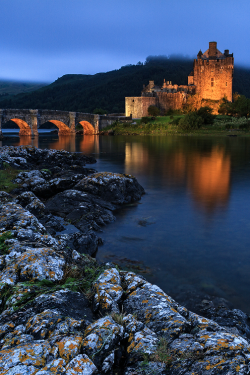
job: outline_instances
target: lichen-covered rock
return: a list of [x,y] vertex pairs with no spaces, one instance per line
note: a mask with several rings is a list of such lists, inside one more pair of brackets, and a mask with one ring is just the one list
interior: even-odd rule
[[182,373],[186,375],[198,374],[205,375],[247,375],[249,370],[244,357],[240,356],[240,355],[235,358],[227,358],[223,356],[205,357],[207,358],[201,359],[199,357],[195,360],[195,356],[190,355],[189,360],[177,361],[172,364],[170,368],[170,374],[180,374]]
[[19,259],[17,265],[20,270],[20,280],[43,280],[45,279],[50,280],[62,280],[64,273],[65,261],[63,257],[51,249],[47,248],[28,249]]
[[149,329],[145,327],[144,329],[138,332],[132,333],[130,335],[128,339],[129,345],[126,351],[130,354],[139,353],[140,355],[143,353],[148,354],[152,354],[156,351],[159,340],[154,332]]
[[202,345],[207,355],[219,355],[223,353],[227,356],[238,356],[239,352],[245,350],[250,360],[250,346],[248,342],[243,338],[237,335],[235,335],[225,332],[210,332],[206,330],[202,330],[196,334],[196,341]]
[[25,185],[23,186],[25,187],[30,187],[30,188],[34,187],[38,184],[45,183],[46,181],[43,177],[42,173],[38,170],[30,170],[32,171],[25,172],[21,172],[19,173],[14,181],[16,183]]
[[170,343],[169,348],[170,351],[182,357],[184,353],[189,353],[194,352],[192,353],[198,354],[203,353],[204,348],[202,344],[195,340],[194,336],[190,334],[181,334],[178,339],[176,339]]
[[125,272],[121,271],[120,273],[123,286],[126,292],[126,294],[129,294],[135,290],[139,287],[143,286],[147,281],[143,278],[136,275],[135,273],[131,272]]
[[94,195],[100,196],[103,199],[110,202],[114,204],[126,204],[135,201],[139,200],[144,193],[145,193],[143,188],[138,182],[135,177],[125,174],[121,174],[109,172],[102,172],[100,173],[96,173],[86,177],[78,183],[75,187],[77,189],[88,192]]
[[66,367],[66,363],[64,359],[60,358],[59,359],[55,359],[48,364],[39,371],[36,373],[39,375],[48,375],[46,374],[60,375],[64,374],[66,372],[65,365]]
[[89,375],[96,374],[97,372],[97,368],[87,355],[83,354],[81,354],[76,357],[67,365],[66,370],[66,374],[69,375],[80,375],[78,374]]
[[57,237],[58,239],[63,241],[64,242],[66,246],[83,254],[87,254],[91,256],[95,256],[93,255],[97,252],[99,241],[99,239],[96,234],[92,231],[87,231],[89,232],[84,234],[80,232],[71,234],[64,234]]
[[53,346],[53,353],[57,353],[58,351],[58,355],[66,361],[66,363],[67,363],[79,354],[82,346],[83,340],[84,339],[80,336],[68,336],[63,338],[59,341],[56,341]]
[[[83,166],[87,163],[94,163],[97,161],[92,157],[88,157],[80,153],[71,153],[67,151],[63,150],[44,149],[40,149],[35,147],[25,146],[5,146],[0,148],[0,160],[9,164],[16,168],[23,169],[32,169],[39,168],[43,178],[51,174],[51,170],[56,167],[60,167],[64,169],[71,169],[72,166],[78,167]],[[84,168],[79,169],[84,171]],[[73,169],[76,171],[76,168]]]
[[33,192],[40,197],[43,197],[48,198],[60,192],[63,192],[64,190],[73,188],[76,183],[81,180],[82,176],[77,174],[69,177],[64,177],[52,179],[51,180],[46,182],[45,180],[39,182],[33,186],[30,187]]
[[44,280],[44,279],[56,281],[61,280],[64,274],[65,261],[63,256],[56,253],[53,249],[47,248],[38,248],[32,249],[27,247],[25,252],[17,252],[12,250],[5,258],[6,265],[7,267],[1,272],[0,279],[0,283],[5,283],[13,285],[19,280],[25,281],[26,280]]
[[41,313],[36,315],[29,319],[26,325],[26,329],[28,333],[32,334],[32,337],[33,335],[35,339],[43,339],[48,338],[55,328],[55,327],[62,319],[60,313],[55,310],[46,310]]
[[75,332],[77,334],[79,330],[86,326],[84,320],[78,321],[68,317],[62,316],[59,311],[55,310],[46,310],[31,317],[27,322],[26,327],[26,331],[30,334],[36,339],[57,339],[62,336],[69,335]]
[[[129,365],[125,370],[124,375],[145,375],[154,374],[161,375],[166,374],[166,371],[167,367],[165,363],[148,361],[140,361],[133,365]],[[172,375],[181,375],[185,373],[183,372],[176,373]]]
[[17,335],[13,334],[15,333],[11,333],[7,335],[6,335],[3,341],[2,339],[1,342],[2,350],[5,349],[9,348],[14,347],[21,344],[26,344],[33,341],[34,339],[32,335],[25,334]]
[[11,368],[2,374],[7,375],[33,375],[37,374],[37,368],[31,365],[31,366],[22,365],[18,365]]
[[102,362],[112,353],[114,349],[118,349],[120,341],[123,339],[124,330],[122,326],[118,324],[113,320],[111,316],[107,316],[98,320],[87,327],[85,331],[85,336],[83,344],[84,351],[87,355],[91,357],[93,361],[98,368],[102,368]]
[[144,283],[143,285],[135,290],[130,294],[128,296],[123,305],[125,313],[134,313],[137,315],[137,319],[146,324],[148,328],[152,329],[156,333],[169,339],[171,337],[176,337],[182,333],[188,332],[191,327],[190,323],[181,315],[176,311],[176,304],[173,304],[172,299],[167,295],[158,287],[149,283]]
[[94,311],[99,311],[103,313],[108,312],[114,312],[118,313],[120,312],[118,304],[123,294],[123,290],[121,286],[121,281],[119,273],[116,268],[111,268],[102,273],[94,284],[93,287],[95,293],[94,296]]
[[5,203],[11,201],[13,198],[11,195],[4,191],[0,191],[0,203]]
[[142,353],[149,355],[155,352],[158,344],[159,340],[154,332],[149,329],[141,322],[136,319],[133,315],[129,314],[124,317],[122,321],[124,326],[125,331],[124,338],[127,338],[128,342],[127,351],[128,356],[131,363],[131,357],[135,361],[142,359]]
[[44,227],[37,219],[37,218],[28,211],[27,211],[20,206],[12,202],[0,206],[0,231],[7,231],[11,230],[15,233],[22,229],[30,229],[39,233],[44,234],[46,231]]
[[30,191],[26,192],[25,192],[16,197],[15,201],[18,205],[19,204],[28,211],[37,216],[40,216],[43,212],[44,214],[45,206],[45,205],[37,198],[35,194]]
[[93,321],[93,314],[90,307],[90,303],[88,299],[82,294],[78,292],[74,292],[66,289],[51,293],[43,294],[39,296],[34,300],[33,305],[38,313],[43,311],[47,309],[55,309],[60,312],[61,316],[69,317],[75,320],[80,321],[85,320],[87,325]]
[[48,342],[44,341],[37,342],[19,345],[13,348],[9,349],[1,350],[0,353],[0,373],[5,374],[5,372],[15,366],[19,365],[34,366],[38,369],[44,367],[45,363],[46,363],[48,358],[51,351],[51,347]]

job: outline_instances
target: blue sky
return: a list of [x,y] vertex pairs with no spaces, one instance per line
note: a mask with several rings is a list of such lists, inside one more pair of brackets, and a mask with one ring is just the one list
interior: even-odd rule
[[125,0],[1,0],[0,7],[1,20],[0,25],[0,79],[11,79],[27,81],[51,82],[63,75],[69,73],[84,74],[92,74],[117,69],[124,65],[140,61],[144,62],[148,55],[160,55],[181,54],[195,57],[200,48],[204,52],[208,47],[208,42],[214,40],[218,42],[218,48],[222,51],[229,49],[234,55],[236,64],[250,66],[250,50],[249,46],[250,32],[250,4],[249,0]]

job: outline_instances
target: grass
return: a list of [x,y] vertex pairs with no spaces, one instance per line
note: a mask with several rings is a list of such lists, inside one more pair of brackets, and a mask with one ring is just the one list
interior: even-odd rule
[[0,191],[4,191],[8,193],[19,186],[18,184],[13,183],[13,181],[16,177],[21,171],[13,168],[7,163],[3,163],[3,168],[4,169],[0,170]]
[[6,232],[5,232],[1,235],[0,236],[0,254],[6,254],[8,252],[9,246],[4,242],[8,239],[14,238],[13,237],[10,231]]
[[[7,308],[6,303],[14,294],[17,297],[14,303],[7,307],[13,307],[14,311],[16,311],[31,303],[36,297],[42,294],[52,293],[59,290],[65,289],[69,289],[69,290],[83,293],[87,298],[91,298],[93,294],[92,286],[95,281],[104,270],[104,267],[98,265],[92,260],[88,256],[84,255],[87,264],[81,268],[77,266],[69,266],[65,268],[63,280],[56,282],[45,279],[40,281],[30,281],[19,283],[14,286],[4,286],[4,288],[1,292],[2,305],[1,306],[1,311]],[[4,235],[0,236],[0,251],[2,243],[4,247],[4,239],[11,238],[7,231]],[[17,295],[19,294],[23,295],[20,297]]]
[[170,368],[173,363],[173,362],[180,361],[190,360],[194,361],[201,360],[204,358],[204,353],[198,352],[185,352],[181,354],[176,353],[176,351],[171,351],[168,347],[168,341],[164,338],[160,338],[159,343],[155,352],[151,354],[150,355],[146,353],[142,353],[143,361],[141,364],[142,367],[146,367],[148,365],[149,361],[156,362],[160,362],[166,364],[166,368]]
[[228,116],[220,115],[216,116],[214,124],[210,125],[204,125],[199,129],[188,131],[189,132],[181,130],[176,123],[176,122],[185,115],[175,115],[171,116],[161,116],[154,118],[149,118],[148,123],[143,123],[140,119],[121,123],[117,122],[101,130],[105,132],[112,130],[115,135],[190,135],[205,136],[209,135],[216,136],[224,136],[231,135],[232,132],[238,136],[250,136],[250,129],[242,128],[242,124],[247,121],[244,117],[239,119]]

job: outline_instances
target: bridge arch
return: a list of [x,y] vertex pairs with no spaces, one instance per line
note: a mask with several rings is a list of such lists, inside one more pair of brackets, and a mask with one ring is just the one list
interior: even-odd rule
[[11,118],[10,121],[12,121],[17,124],[20,129],[19,134],[20,135],[31,135],[32,133],[31,129],[27,122],[26,122],[23,120],[16,118]]
[[61,121],[57,120],[48,120],[48,122],[50,122],[57,126],[58,130],[59,128],[59,133],[60,135],[64,135],[64,134],[66,135],[71,134],[71,131],[69,127]]
[[85,135],[91,135],[95,134],[95,129],[94,127],[90,122],[86,121],[81,121],[78,123],[82,126],[84,134]]

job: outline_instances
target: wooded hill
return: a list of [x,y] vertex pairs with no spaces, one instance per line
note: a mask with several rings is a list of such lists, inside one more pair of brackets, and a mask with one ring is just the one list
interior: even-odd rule
[[0,98],[7,97],[10,95],[16,95],[22,93],[29,93],[34,91],[40,89],[40,88],[48,85],[48,83],[27,82],[3,80],[0,80]]
[[[193,64],[193,59],[184,59],[177,57],[168,58],[166,57],[147,57],[145,64],[130,65],[124,66],[119,69],[104,73],[99,73],[94,75],[74,74],[68,74],[61,77],[51,84],[30,93],[26,93],[5,97],[0,97],[0,108],[21,108],[44,109],[52,109],[72,111],[79,111],[87,113],[91,113],[97,108],[101,108],[105,110],[109,113],[125,112],[125,96],[140,96],[143,84],[148,84],[148,80],[154,80],[156,84],[162,85],[164,77],[168,81],[177,84],[187,84],[187,78],[192,70]],[[250,69],[235,66],[233,93],[234,92],[250,97]]]

